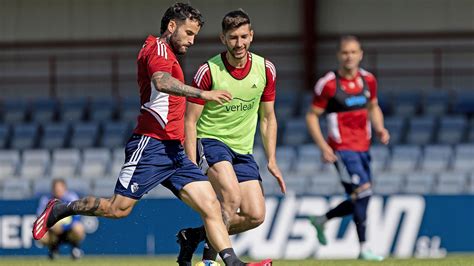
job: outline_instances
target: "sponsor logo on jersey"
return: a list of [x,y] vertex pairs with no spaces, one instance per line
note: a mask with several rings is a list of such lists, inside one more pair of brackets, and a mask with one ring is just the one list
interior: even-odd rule
[[250,100],[247,100],[235,97],[234,100],[240,101],[239,103],[226,105],[224,109],[228,112],[232,112],[247,111],[253,109],[255,105],[255,98]]
[[367,99],[366,96],[352,96],[354,97],[349,97],[345,99],[345,102],[347,106],[351,107],[355,106],[359,106],[363,105],[367,103]]

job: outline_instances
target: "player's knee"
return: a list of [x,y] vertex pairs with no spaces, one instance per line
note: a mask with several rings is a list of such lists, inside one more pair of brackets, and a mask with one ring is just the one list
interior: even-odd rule
[[220,215],[221,206],[217,198],[215,197],[207,197],[199,201],[202,203],[200,204],[201,208],[200,209],[201,215],[207,216],[207,217],[216,215]]
[[76,237],[81,239],[84,238],[85,235],[85,231],[84,226],[80,223],[75,223],[71,230]]
[[254,210],[253,212],[246,216],[247,223],[249,226],[248,230],[249,229],[252,229],[257,227],[263,223],[265,219],[265,210],[257,211]]

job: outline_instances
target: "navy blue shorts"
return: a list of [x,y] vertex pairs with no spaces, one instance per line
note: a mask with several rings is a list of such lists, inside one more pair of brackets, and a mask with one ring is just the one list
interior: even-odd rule
[[[340,151],[337,151],[336,154],[338,159],[335,163],[335,165],[340,177],[346,193],[351,194],[359,187],[367,183],[371,183],[371,177],[370,164],[371,158],[369,152]],[[372,193],[370,189],[363,193],[365,194],[359,196],[362,197],[366,194],[370,195]]]
[[134,134],[126,144],[125,153],[126,159],[118,178],[115,189],[115,193],[127,197],[134,199],[139,199],[148,192],[159,184],[161,184],[172,191],[179,198],[179,191],[187,184],[196,181],[207,181],[208,179],[198,168],[195,164],[191,162],[185,154],[182,146],[179,141],[162,141],[147,136]]
[[240,154],[233,151],[225,144],[219,140],[207,138],[198,139],[197,148],[198,164],[203,173],[207,173],[207,169],[216,163],[223,161],[227,161],[232,164],[238,180],[240,182],[255,180],[262,180],[259,173],[259,168],[252,154]]

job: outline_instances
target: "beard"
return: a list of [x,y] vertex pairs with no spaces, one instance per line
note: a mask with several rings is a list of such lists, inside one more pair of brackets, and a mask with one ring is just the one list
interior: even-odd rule
[[241,54],[237,54],[235,50],[227,48],[227,49],[229,53],[232,57],[232,58],[240,60],[241,59],[246,57],[247,55],[247,51],[248,53],[247,49],[244,48],[245,52]]
[[169,44],[174,53],[178,55],[182,55],[186,53],[187,49],[187,46],[180,45],[175,31],[169,38]]

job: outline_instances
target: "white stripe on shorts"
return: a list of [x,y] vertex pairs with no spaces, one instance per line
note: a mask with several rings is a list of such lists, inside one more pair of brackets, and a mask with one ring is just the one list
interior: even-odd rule
[[206,175],[209,168],[209,165],[206,158],[204,154],[204,148],[202,144],[201,139],[198,139],[197,144],[198,148],[197,155],[197,162],[200,169],[204,175]]
[[129,161],[124,164],[119,174],[118,178],[120,182],[124,188],[128,189],[129,184],[134,173],[136,169],[136,165],[142,156],[142,154],[150,139],[150,137],[146,136],[142,136],[140,140],[136,150],[133,153]]

